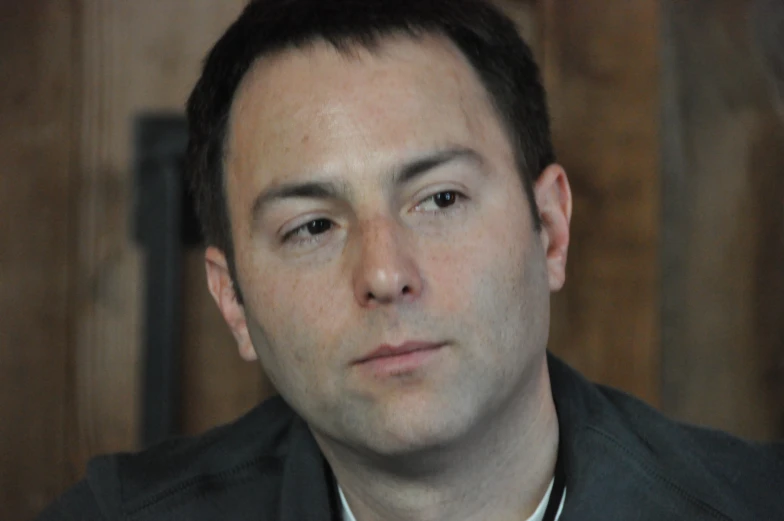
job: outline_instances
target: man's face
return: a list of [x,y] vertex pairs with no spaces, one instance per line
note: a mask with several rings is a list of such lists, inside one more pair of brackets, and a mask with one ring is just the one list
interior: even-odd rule
[[255,350],[273,384],[318,435],[379,453],[394,454],[440,445],[468,433],[513,396],[530,391],[526,384],[541,370],[548,330],[549,289],[554,283],[541,235],[536,233],[511,146],[483,88],[467,61],[447,41],[434,37],[418,40],[402,38],[388,39],[373,53],[358,48],[351,57],[320,44],[266,58],[247,75],[232,106],[226,157],[227,195],[235,247],[238,282],[244,297],[244,308],[226,296],[228,275],[220,251],[207,251],[210,286],[246,357]]

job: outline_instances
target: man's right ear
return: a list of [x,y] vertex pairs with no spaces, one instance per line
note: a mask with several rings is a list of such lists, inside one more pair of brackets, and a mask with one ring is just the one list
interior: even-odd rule
[[240,356],[247,361],[256,361],[258,357],[251,341],[247,326],[244,307],[238,302],[224,253],[215,247],[208,247],[205,252],[205,266],[209,290],[219,308],[237,343]]

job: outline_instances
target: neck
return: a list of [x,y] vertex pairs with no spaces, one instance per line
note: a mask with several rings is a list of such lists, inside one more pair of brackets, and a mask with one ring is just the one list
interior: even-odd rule
[[499,521],[528,519],[541,501],[553,476],[558,446],[558,422],[552,398],[547,364],[545,359],[537,379],[517,391],[489,417],[478,422],[475,431],[447,447],[440,447],[429,453],[419,453],[411,457],[411,465],[402,464],[399,456],[395,462],[369,461],[346,448],[340,448],[328,443],[319,443],[334,472],[352,510],[358,521]]

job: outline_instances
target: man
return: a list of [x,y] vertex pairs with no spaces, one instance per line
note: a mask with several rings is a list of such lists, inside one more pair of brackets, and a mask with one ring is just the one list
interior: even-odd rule
[[550,294],[564,284],[572,200],[565,171],[553,160],[545,98],[531,54],[508,19],[481,0],[259,0],[250,4],[212,50],[187,107],[190,124],[189,170],[209,246],[205,254],[208,285],[245,359],[259,360],[280,394],[235,423],[194,439],[174,440],[138,454],[99,458],[89,465],[87,478],[48,510],[41,519],[228,520],[554,520],[784,520],[784,456],[781,449],[742,442],[723,434],[677,425],[629,396],[590,384],[546,352]]

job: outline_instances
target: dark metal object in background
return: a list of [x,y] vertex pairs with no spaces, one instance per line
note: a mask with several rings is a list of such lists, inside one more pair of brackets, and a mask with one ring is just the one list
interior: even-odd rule
[[187,144],[187,131],[185,119],[177,115],[148,114],[139,116],[134,123],[135,149],[134,237],[146,252],[146,286],[145,291],[141,443],[145,447],[179,432],[180,401],[179,348],[181,337],[182,271],[183,247],[200,243],[199,229],[185,185],[183,170],[185,148]]

